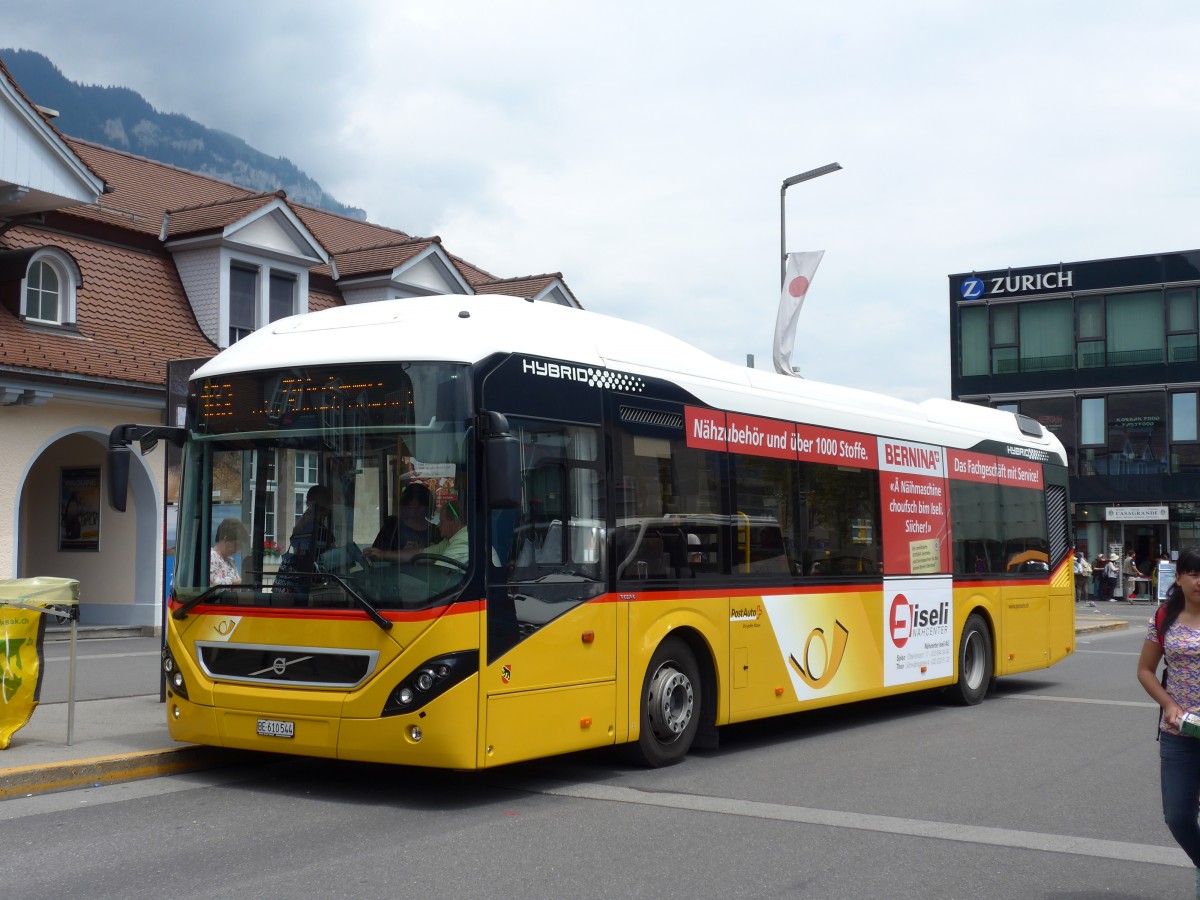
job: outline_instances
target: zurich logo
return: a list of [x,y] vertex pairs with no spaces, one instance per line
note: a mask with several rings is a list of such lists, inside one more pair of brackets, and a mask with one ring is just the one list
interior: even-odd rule
[[983,296],[985,288],[985,283],[980,279],[976,277],[971,277],[964,280],[961,286],[961,294],[964,299],[969,300],[975,300],[979,299]]

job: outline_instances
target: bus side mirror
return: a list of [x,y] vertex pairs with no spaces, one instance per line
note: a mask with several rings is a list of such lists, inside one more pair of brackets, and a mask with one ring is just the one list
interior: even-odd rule
[[110,507],[119,512],[125,512],[127,505],[127,496],[128,476],[130,461],[130,450],[128,445],[114,447],[110,445],[107,454],[108,484],[108,499]]
[[511,509],[519,506],[521,489],[520,472],[520,443],[512,434],[493,434],[486,439],[486,458],[488,505],[492,509]]
[[139,441],[139,449],[143,455],[152,451],[162,437],[180,448],[183,444],[186,432],[183,427],[161,426],[146,426],[125,424],[114,427],[110,433],[107,455],[109,506],[120,513],[127,509],[128,476],[130,464],[130,445],[135,441]]

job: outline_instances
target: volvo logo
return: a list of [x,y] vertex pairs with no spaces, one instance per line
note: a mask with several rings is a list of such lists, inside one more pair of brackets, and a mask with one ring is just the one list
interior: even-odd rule
[[268,673],[272,673],[276,676],[283,676],[286,672],[289,666],[312,659],[312,654],[291,659],[284,656],[276,657],[269,667],[253,672],[249,672],[249,677],[257,677]]

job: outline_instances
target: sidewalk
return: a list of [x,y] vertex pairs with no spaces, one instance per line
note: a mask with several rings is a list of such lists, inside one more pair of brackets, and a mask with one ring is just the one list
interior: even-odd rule
[[[14,735],[8,748],[0,751],[0,800],[23,796],[123,782],[235,764],[259,756],[244,752],[172,742],[166,729],[166,706],[156,695],[83,701],[74,703],[73,741],[67,745],[68,703],[40,704],[27,724]],[[1129,628],[1122,614],[1132,612],[1127,604],[1104,604],[1097,609],[1076,606],[1076,635]]]

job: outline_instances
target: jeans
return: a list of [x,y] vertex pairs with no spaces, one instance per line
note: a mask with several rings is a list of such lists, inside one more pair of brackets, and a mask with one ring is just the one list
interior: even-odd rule
[[1165,821],[1174,839],[1190,858],[1195,866],[1200,867],[1200,824],[1197,819],[1200,814],[1200,739],[1182,735],[1160,733],[1160,774],[1163,812]]

